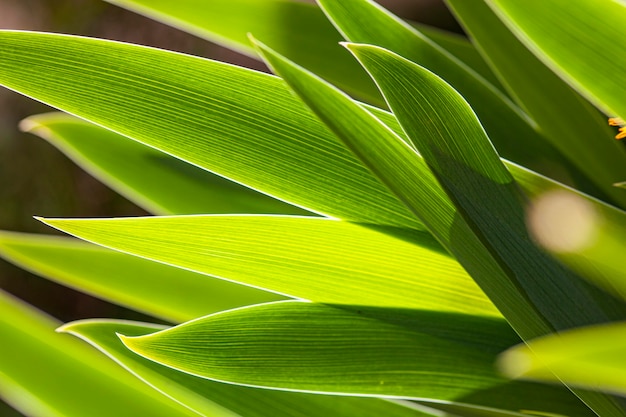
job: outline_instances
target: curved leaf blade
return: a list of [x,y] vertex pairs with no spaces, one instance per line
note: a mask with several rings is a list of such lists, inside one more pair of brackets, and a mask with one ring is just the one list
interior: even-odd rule
[[384,105],[382,97],[365,72],[339,44],[343,38],[315,5],[287,0],[213,0],[209,2],[201,0],[188,0],[173,2],[165,0],[107,0],[108,2],[125,8],[253,57],[259,57],[247,37],[248,32],[262,38],[279,51],[305,67],[336,83],[354,95],[373,104]]
[[21,411],[33,417],[78,417],[91,416],[98,417],[113,416],[134,417],[142,415],[160,417],[188,417],[197,415],[157,393],[87,347],[64,335],[55,334],[54,328],[59,325],[56,321],[0,290],[0,337],[2,341],[0,348],[0,391],[4,399]]
[[[349,45],[350,49],[377,82],[390,107],[427,162],[461,214],[470,225],[494,260],[508,269],[505,278],[526,295],[527,301],[504,315],[516,329],[527,325],[528,311],[536,311],[538,315],[533,325],[537,330],[551,326],[558,330],[584,325],[604,322],[625,316],[624,308],[622,304],[586,285],[582,279],[547,255],[530,240],[525,223],[525,197],[500,159],[473,112],[463,97],[441,79],[423,68],[397,55],[378,47],[362,45]],[[581,397],[599,412],[616,411],[619,406],[615,399],[582,393]],[[488,277],[473,275],[489,295],[499,283],[494,283],[499,277]],[[530,336],[519,330],[524,339]],[[474,268],[466,264],[469,272]]]
[[210,171],[277,198],[321,214],[361,222],[424,229],[419,222],[290,92],[281,80],[269,75],[204,59],[161,50],[109,41],[54,34],[2,31],[0,35],[0,84]]
[[163,327],[145,323],[111,320],[84,320],[63,325],[58,331],[72,334],[93,345],[134,375],[164,394],[203,415],[223,415],[229,409],[228,417],[302,417],[306,415],[331,415],[339,417],[351,417],[355,416],[370,417],[386,416],[395,417],[421,417],[425,414],[386,400],[334,396],[316,395],[270,390],[263,390],[229,384],[219,383],[180,372],[146,359],[132,352],[125,347],[117,335],[142,336],[163,329]]
[[483,0],[468,1],[448,0],[453,10],[484,55],[501,77],[514,98],[528,113],[535,121],[546,138],[595,183],[598,188],[615,202],[626,203],[626,194],[612,184],[626,178],[626,152],[623,146],[613,139],[614,134],[607,124],[607,120],[598,114],[597,110],[532,54],[499,19]]
[[211,379],[247,385],[308,392],[330,392],[348,394],[410,398],[450,399],[490,407],[517,410],[521,407],[568,414],[588,413],[565,388],[546,391],[546,386],[529,384],[504,384],[492,368],[493,355],[517,337],[502,320],[416,310],[379,309],[357,306],[337,308],[326,305],[298,302],[280,302],[233,310],[198,319],[170,329],[140,337],[120,336],[125,345],[138,354],[178,370]]
[[575,329],[569,331],[532,340],[526,345],[517,346],[503,353],[499,360],[500,367],[508,377],[530,379],[548,382],[556,382],[555,372],[566,383],[588,389],[608,392],[623,396],[626,392],[626,382],[623,377],[626,370],[626,323],[621,322]]
[[449,257],[427,233],[366,227],[339,221],[301,217],[269,216],[178,216],[116,219],[45,219],[47,224],[86,240],[118,250],[193,271],[251,285],[294,297],[325,303],[351,304],[444,310],[498,316],[498,312],[456,261]]
[[626,38],[624,34],[624,22],[626,18],[626,6],[623,2],[607,0],[601,1],[585,0],[577,1],[575,7],[567,0],[552,1],[548,4],[540,0],[527,1],[522,4],[513,0],[487,0],[493,9],[520,40],[526,44],[533,53],[577,90],[608,115],[626,118],[626,104],[623,98],[626,96],[626,57],[618,52],[626,49]]
[[30,117],[22,121],[20,126],[24,130],[42,137],[63,152],[89,173],[130,200],[150,211],[159,214],[244,213],[275,214],[296,214],[305,215],[311,213],[230,181],[122,136],[64,113],[50,113]]
[[67,286],[106,300],[176,323],[219,311],[248,305],[285,299],[275,294],[217,279],[109,250],[73,239],[58,237],[6,232],[0,232],[0,256],[25,269]]
[[[561,177],[559,171],[573,172],[570,165],[554,147],[545,141],[537,131],[534,122],[507,97],[474,71],[419,32],[416,28],[410,26],[371,0],[346,0],[342,1],[318,0],[323,10],[350,42],[376,45],[392,51],[427,68],[445,79],[459,91],[472,105],[501,155],[505,158],[542,173],[568,181],[568,177]],[[558,167],[558,170],[543,163],[546,159]]]

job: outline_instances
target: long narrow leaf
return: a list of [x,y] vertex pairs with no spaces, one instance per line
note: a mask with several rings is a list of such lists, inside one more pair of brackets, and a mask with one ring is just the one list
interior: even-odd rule
[[211,379],[249,385],[310,392],[326,392],[411,398],[451,399],[491,407],[516,410],[523,407],[573,415],[587,412],[567,390],[556,389],[549,392],[541,385],[503,383],[492,368],[493,355],[517,337],[504,322],[494,319],[416,310],[399,310],[356,307],[340,308],[304,302],[280,302],[234,310],[209,316],[163,331],[140,337],[121,337],[124,344],[136,353],[181,371]]
[[173,322],[185,321],[211,313],[242,306],[284,299],[277,295],[177,268],[170,267],[143,259],[108,250],[73,239],[57,237],[6,232],[0,232],[0,256],[26,269],[62,284],[103,299]]
[[498,316],[498,312],[457,262],[447,255],[430,235],[422,232],[408,233],[402,230],[376,229],[333,220],[301,217],[266,216],[177,216],[116,219],[45,219],[47,224],[95,243],[164,263],[316,302],[446,310]]
[[[529,301],[525,293],[519,292],[519,284],[510,278],[508,266],[504,269],[502,264],[490,250],[486,250],[484,243],[460,214],[429,171],[423,169],[424,161],[414,150],[349,98],[324,82],[265,47],[261,46],[271,66],[281,74],[307,103],[359,156],[424,222],[435,236],[459,259],[521,335],[526,339],[549,333],[553,325],[542,315],[546,313],[555,320],[564,320],[556,311],[547,309],[540,313]],[[594,301],[590,305],[593,316],[576,317],[584,322],[607,320],[604,307],[618,317],[622,314],[621,307],[610,302],[600,308]],[[586,302],[587,289],[583,284],[575,281],[576,289]],[[610,403],[606,409],[615,415],[622,415],[621,406]],[[429,120],[424,124],[432,129],[445,128],[446,123],[434,124]],[[362,48],[383,51],[381,48],[362,46]],[[504,173],[491,177],[495,181]],[[601,397],[597,400],[603,405],[605,399]],[[576,325],[569,320],[570,327]],[[359,49],[355,44],[350,48]],[[455,123],[463,123],[462,119]]]
[[2,398],[27,415],[35,417],[100,417],[121,416],[187,417],[198,415],[159,394],[89,348],[65,335],[55,334],[54,329],[59,325],[56,321],[6,293],[0,291],[0,392]]
[[527,346],[521,345],[507,351],[500,358],[501,369],[510,377],[555,382],[555,373],[566,383],[590,389],[611,392],[622,396],[626,394],[626,381],[624,377],[626,370],[626,324],[622,322],[576,329],[530,341]]
[[626,50],[626,36],[624,36],[624,22],[626,18],[626,5],[621,0],[578,0],[573,8],[569,0],[558,0],[547,2],[539,0],[526,1],[522,3],[514,0],[488,0],[488,2],[519,39],[523,42],[542,60],[569,83],[607,114],[626,118],[626,104],[624,100],[626,93],[626,59],[623,54],[615,52]]
[[[577,326],[603,322],[626,316],[622,305],[596,291],[576,275],[548,256],[531,241],[525,225],[525,197],[499,158],[472,110],[461,96],[437,76],[401,57],[379,47],[350,45],[352,51],[376,81],[391,108],[406,132],[412,139],[463,217],[471,226],[495,261],[508,268],[505,278],[473,275],[489,295],[491,288],[501,285],[493,282],[504,278],[524,292],[528,302],[517,307],[517,311],[505,315],[515,329],[528,325],[526,321],[527,311],[534,310],[540,314],[536,323],[531,324],[537,329],[551,327],[561,330]],[[585,401],[599,412],[610,412],[619,406],[609,397],[589,396],[583,392]],[[523,338],[529,337],[520,331]]]
[[0,84],[15,90],[230,179],[312,211],[348,220],[408,227],[423,228],[417,219],[322,125],[305,108],[276,77],[204,59],[156,49],[101,40],[43,33],[1,31],[0,36]]
[[233,417],[241,416],[252,417],[302,417],[310,415],[330,415],[340,417],[351,417],[355,416],[370,417],[388,416],[393,417],[424,417],[424,413],[384,400],[307,394],[257,389],[229,384],[219,383],[180,372],[146,359],[128,350],[116,335],[121,333],[130,336],[142,336],[162,329],[164,327],[143,323],[113,320],[84,320],[63,325],[59,330],[79,337],[96,347],[112,359],[139,378],[164,394],[184,404],[202,415],[213,416],[218,412],[224,413],[223,408],[229,410]]
[[497,17],[483,0],[464,1],[448,0],[456,14],[488,60],[504,81],[512,95],[536,122],[546,138],[565,155],[601,189],[615,201],[626,205],[626,193],[612,185],[626,178],[626,151],[623,145],[613,139],[614,134],[610,129],[605,118],[590,104],[532,54],[508,29]]
[[247,213],[306,214],[310,213],[230,181],[112,132],[68,115],[60,113],[50,113],[30,117],[21,122],[22,129],[40,136],[58,148],[83,168],[101,181],[129,199],[156,214]]
[[106,0],[109,2],[128,9],[209,40],[250,56],[257,57],[256,52],[246,36],[249,32],[264,39],[274,48],[305,67],[338,84],[354,95],[373,104],[385,105],[382,98],[369,77],[354,60],[338,43],[344,40],[316,5],[290,0],[213,0],[209,2],[202,0],[183,0],[174,2],[166,0]]
[[471,104],[477,113],[499,152],[503,157],[549,176],[558,175],[554,169],[541,162],[547,160],[563,169],[573,172],[568,167],[569,163],[535,130],[534,123],[514,104],[505,96],[472,70],[418,31],[387,11],[371,0],[319,0],[323,10],[349,41],[360,43],[374,44],[395,52],[435,72],[454,86]]

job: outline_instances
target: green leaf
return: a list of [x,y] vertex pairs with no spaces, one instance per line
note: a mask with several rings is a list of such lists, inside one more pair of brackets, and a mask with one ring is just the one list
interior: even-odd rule
[[420,417],[424,414],[393,402],[376,399],[317,395],[269,390],[263,390],[229,384],[219,383],[180,372],[146,359],[128,350],[116,335],[139,336],[148,334],[164,328],[153,324],[113,320],[83,320],[64,325],[58,330],[78,336],[96,347],[131,373],[162,393],[203,415],[211,416],[225,414],[224,409],[229,410],[228,416],[265,417],[294,417],[330,415],[340,417],[351,417],[355,416],[370,417],[388,416],[393,417]]
[[623,257],[626,250],[626,244],[623,238],[626,234],[626,228],[623,224],[613,221],[586,200],[573,193],[560,190],[554,190],[541,195],[533,201],[528,211],[527,219],[530,231],[536,241],[554,256],[571,269],[578,272],[584,277],[612,294],[626,300],[626,272],[623,267]]
[[177,268],[171,267],[67,238],[6,232],[0,232],[0,256],[32,272],[70,287],[103,299],[173,322],[180,322],[215,312],[242,306],[284,299],[277,295]]
[[575,329],[533,340],[526,345],[520,345],[505,352],[500,358],[499,362],[502,370],[508,377],[530,379],[549,382],[556,382],[555,373],[562,380],[569,384],[595,390],[611,392],[622,396],[626,394],[626,381],[623,376],[626,371],[626,322]]
[[2,341],[0,359],[0,393],[3,399],[27,415],[37,417],[79,417],[142,416],[166,417],[198,416],[159,394],[92,350],[65,335],[55,334],[54,329],[59,325],[56,321],[0,290],[0,337]]
[[[505,96],[467,66],[412,27],[370,0],[319,0],[323,10],[349,41],[360,43],[373,44],[393,51],[423,66],[436,73],[453,85],[472,105],[501,155],[505,158],[541,173],[564,180],[569,180],[568,176],[562,177],[563,170],[571,171],[563,157],[535,131],[533,122]],[[546,159],[556,166],[549,167],[541,162]]]
[[505,90],[495,74],[472,43],[465,37],[465,36],[423,24],[409,22],[413,26],[422,34],[462,62],[481,76],[500,91],[502,94]]
[[58,148],[88,172],[127,198],[154,213],[164,214],[243,213],[309,214],[311,213],[284,203],[184,162],[110,131],[62,113],[50,113],[30,117],[21,122],[22,129],[42,137]]
[[280,302],[232,310],[198,319],[170,329],[144,336],[134,337],[120,336],[125,345],[142,356],[178,370],[218,381],[288,390],[444,400],[451,400],[508,410],[524,408],[572,415],[589,413],[566,389],[547,390],[543,385],[506,383],[492,369],[493,357],[504,347],[518,339],[505,322],[497,319],[421,310],[396,310],[355,306],[338,308],[326,305],[300,302]]
[[421,232],[368,227],[332,220],[301,217],[271,216],[178,216],[116,219],[45,219],[47,224],[95,243],[160,262],[262,288],[295,297],[323,303],[354,304],[433,309],[499,316],[498,312],[456,261],[449,257],[429,234]]
[[626,206],[626,193],[614,187],[613,183],[626,178],[626,152],[624,146],[613,139],[614,134],[607,124],[607,120],[592,106],[532,54],[508,29],[498,18],[483,0],[466,1],[447,0],[474,41],[478,44],[486,57],[504,81],[513,97],[524,108],[537,124],[545,137],[596,184],[604,193],[623,206]]
[[626,19],[626,6],[622,1],[600,0],[580,0],[573,5],[569,0],[558,0],[547,2],[540,0],[520,2],[513,0],[488,0],[489,4],[517,37],[540,59],[605,113],[626,119],[626,82],[626,58],[622,52],[626,49],[626,36],[624,36],[624,23]]
[[341,86],[352,94],[373,104],[384,105],[382,98],[372,81],[346,50],[338,45],[344,40],[320,10],[313,4],[288,0],[213,0],[209,2],[202,0],[185,0],[173,2],[166,0],[107,0],[108,2],[128,9],[250,56],[258,57],[247,37],[248,32],[265,40],[273,47],[296,62]]
[[424,229],[420,222],[302,105],[277,77],[204,59],[156,49],[108,41],[52,34],[0,31],[0,84],[230,179],[312,211],[347,220]]
[[[544,332],[551,327],[558,330],[584,325],[604,322],[625,316],[624,305],[590,288],[576,275],[548,256],[531,241],[525,225],[525,197],[506,168],[502,163],[469,105],[460,95],[436,75],[397,55],[378,47],[361,45],[349,45],[350,49],[373,77],[407,134],[413,141],[464,219],[484,245],[474,249],[488,252],[494,262],[505,267],[506,275],[494,276],[483,275],[472,259],[458,257],[460,261],[489,295],[504,295],[493,290],[502,287],[502,279],[518,288],[510,297],[523,293],[525,299],[507,309],[492,298],[512,325],[526,341],[533,333],[524,331],[530,326],[536,332]],[[618,406],[612,398],[595,396],[589,397],[584,393],[580,396],[598,412],[610,412]],[[452,253],[459,252],[453,241]]]

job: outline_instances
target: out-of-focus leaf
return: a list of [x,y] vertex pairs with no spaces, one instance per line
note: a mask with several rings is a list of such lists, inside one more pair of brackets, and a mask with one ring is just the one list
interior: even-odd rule
[[595,183],[597,187],[614,201],[626,207],[626,193],[616,188],[611,184],[626,177],[626,148],[613,139],[614,135],[607,124],[607,120],[601,116],[593,106],[586,101],[531,53],[508,29],[497,17],[483,0],[447,0],[466,29],[483,52],[485,57],[502,78],[511,94],[535,121],[546,138]]
[[464,36],[434,27],[422,24],[414,23],[409,22],[422,34],[451,54],[481,76],[495,87],[501,92],[505,92],[504,88],[492,70],[472,43]]
[[626,60],[626,39],[624,25],[626,18],[626,3],[618,0],[579,0],[574,3],[567,0],[558,0],[547,2],[540,0],[534,0],[521,2],[514,0],[487,0],[493,9],[516,36],[541,60],[608,115],[626,119]]
[[168,399],[134,378],[126,372],[89,348],[65,335],[55,334],[54,329],[59,325],[56,321],[4,292],[0,292],[0,394],[4,400],[27,415],[35,417],[102,417],[121,416],[188,417],[196,414]]
[[140,337],[121,337],[124,344],[135,352],[159,363],[198,376],[234,383],[290,390],[445,400],[450,400],[509,410],[530,409],[569,415],[588,414],[588,410],[566,389],[547,390],[540,384],[507,384],[493,372],[493,361],[500,349],[518,338],[505,322],[498,319],[432,311],[383,309],[354,306],[337,308],[327,305],[298,302],[280,302],[243,308],[209,316],[163,331]]
[[329,396],[255,389],[231,384],[219,383],[180,372],[146,359],[128,350],[116,335],[121,333],[127,336],[142,336],[164,328],[153,324],[115,320],[84,320],[63,325],[59,330],[79,337],[96,347],[130,372],[159,391],[175,400],[179,401],[202,415],[214,416],[216,410],[223,413],[222,406],[231,411],[232,416],[261,417],[302,417],[306,416],[367,417],[422,417],[426,414],[389,401],[369,398]]
[[626,332],[626,323],[622,322],[576,329],[533,340],[526,345],[517,346],[505,352],[499,359],[500,367],[507,376],[514,378],[532,379],[541,381],[558,382],[555,373],[564,382],[589,389],[609,392],[621,395],[626,395]]
[[[350,49],[373,77],[404,130],[412,140],[463,218],[483,244],[473,249],[488,252],[493,261],[504,267],[505,276],[483,276],[474,259],[458,257],[460,261],[489,295],[496,295],[505,282],[518,288],[512,296],[523,293],[524,299],[507,309],[494,300],[494,302],[526,341],[532,334],[524,331],[529,325],[536,333],[551,328],[559,330],[626,317],[623,304],[589,286],[576,274],[565,268],[533,243],[528,234],[525,222],[525,196],[498,156],[472,110],[463,97],[435,74],[395,54],[378,47],[363,45],[349,45]],[[625,412],[613,398],[585,393],[578,393],[598,413]],[[452,254],[465,250],[456,247],[460,242],[451,241]]]
[[0,36],[0,84],[235,181],[312,211],[343,219],[383,225],[424,228],[419,222],[305,107],[286,87],[280,78],[204,59],[161,50],[109,41],[53,34],[1,31]]
[[432,309],[498,316],[498,312],[456,261],[446,254],[428,233],[365,227],[335,220],[281,216],[177,216],[116,219],[45,219],[47,224],[86,240],[111,248],[190,270],[247,284],[295,297],[325,303],[354,304]]
[[571,269],[579,272],[582,276],[613,294],[626,300],[626,273],[623,262],[626,246],[623,238],[626,234],[626,227],[622,224],[614,221],[590,202],[573,193],[562,190],[550,190],[538,196],[533,200],[527,216],[528,226],[535,240]]
[[281,296],[181,269],[168,266],[67,238],[6,232],[0,232],[0,256],[26,269],[62,284],[103,299],[173,322],[180,322],[211,313],[237,307],[283,299]]
[[372,44],[388,49],[429,69],[443,78],[457,89],[472,105],[500,154],[505,158],[541,173],[564,180],[568,180],[567,175],[562,176],[564,171],[570,171],[568,162],[535,130],[533,122],[509,99],[467,66],[426,37],[418,31],[387,11],[371,0],[319,0],[321,7],[348,40],[359,43]]
[[337,84],[354,95],[373,104],[385,105],[372,80],[339,43],[344,40],[316,5],[290,0],[212,0],[208,2],[204,0],[178,0],[174,2],[167,0],[105,0],[120,6],[253,57],[258,56],[247,38],[248,32],[266,40],[272,47],[304,66]]
[[292,214],[309,214],[309,212],[282,202],[196,167],[110,131],[62,113],[51,113],[28,117],[21,124],[22,129],[42,137],[58,148],[88,172],[127,198],[154,213],[161,214],[242,213]]

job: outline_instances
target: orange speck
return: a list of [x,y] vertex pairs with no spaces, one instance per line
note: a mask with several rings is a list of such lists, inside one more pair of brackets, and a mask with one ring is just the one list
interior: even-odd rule
[[619,118],[609,118],[607,123],[611,126],[619,126],[618,133],[615,137],[617,139],[621,139],[626,138],[626,126],[625,128],[626,123],[623,119]]

